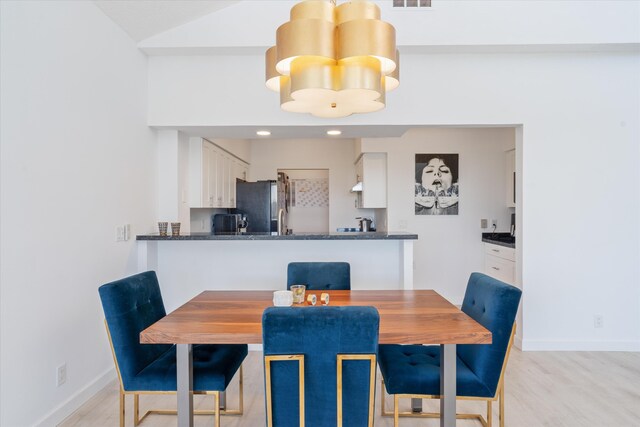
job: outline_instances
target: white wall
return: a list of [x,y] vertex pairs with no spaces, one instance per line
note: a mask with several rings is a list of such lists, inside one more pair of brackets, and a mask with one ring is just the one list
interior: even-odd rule
[[250,177],[252,181],[271,179],[276,179],[278,169],[329,169],[329,202],[330,206],[329,229],[333,231],[340,227],[356,227],[356,222],[355,218],[361,215],[361,211],[355,208],[355,195],[349,191],[355,183],[354,148],[354,141],[350,139],[291,139],[287,140],[253,140],[251,146],[251,156]]
[[[158,229],[157,222],[181,222],[180,232],[183,234],[191,231],[192,220],[189,207],[190,193],[190,172],[189,135],[175,130],[157,130],[157,167],[156,190],[158,195],[156,212],[157,220],[146,232],[157,233]],[[171,228],[169,223],[169,233]]]
[[[521,218],[522,284],[525,290],[523,348],[528,349],[579,349],[640,350],[640,220],[640,152],[640,54],[613,50],[587,53],[419,54],[403,55],[401,86],[387,96],[387,108],[381,112],[340,119],[341,126],[394,124],[417,125],[522,125],[522,145],[517,161],[522,171]],[[151,125],[241,125],[245,123],[280,125],[334,125],[339,122],[279,111],[276,95],[263,88],[263,55],[249,56],[152,57],[149,62],[150,72],[149,116]],[[593,314],[604,315],[605,328],[593,329]],[[217,92],[234,103],[211,102]],[[286,153],[265,150],[265,155],[273,157]]]
[[[147,61],[130,39],[90,2],[4,2],[0,3],[1,146],[1,241],[0,364],[1,392],[0,425],[9,427],[41,425],[53,426],[116,375],[103,324],[103,314],[97,290],[98,286],[136,271],[135,241],[115,243],[115,226],[130,223],[132,235],[145,231],[155,221],[155,137],[146,124]],[[67,383],[56,389],[56,367],[67,362]]]
[[[180,194],[182,189],[181,170],[180,166],[181,153],[179,141],[179,136],[181,133],[175,130],[159,130],[157,133],[157,186],[156,190],[158,195],[157,221],[173,222],[180,221],[181,206],[180,205]],[[157,228],[151,231],[157,231]]]
[[[362,152],[387,152],[388,182],[388,226],[390,230],[407,230],[418,234],[419,238],[414,245],[414,286],[418,289],[434,289],[456,304],[461,304],[469,275],[472,271],[483,271],[483,245],[480,234],[491,230],[480,228],[480,218],[498,219],[498,231],[508,231],[510,222],[510,213],[505,201],[505,169],[504,152],[507,147],[513,148],[515,143],[514,130],[506,128],[430,128],[409,131],[401,138],[362,139]],[[460,189],[459,214],[446,216],[415,215],[414,203],[415,157],[416,153],[459,153],[458,181]]]
[[[456,1],[434,0],[431,8],[394,8],[390,0],[377,0],[383,20],[391,23],[397,30],[397,42],[403,49],[448,46],[509,46],[538,44],[560,46],[574,44],[621,43],[640,42],[640,32],[637,24],[640,5],[636,2],[621,0],[583,1],[579,0],[549,1],[524,0],[514,1],[494,0],[484,1],[460,0]],[[297,1],[286,1],[246,0],[142,41],[139,46],[150,54],[167,53],[186,49],[191,52],[217,49],[229,51],[231,46],[237,50],[275,45],[275,29],[289,19],[289,10]]]

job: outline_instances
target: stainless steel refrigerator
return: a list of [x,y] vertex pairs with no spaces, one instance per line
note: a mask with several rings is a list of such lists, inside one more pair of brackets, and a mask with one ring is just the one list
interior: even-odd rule
[[282,234],[287,234],[287,217],[289,206],[289,194],[288,176],[283,173],[278,173],[278,180],[274,180],[251,182],[237,182],[236,191],[236,213],[245,214],[248,222],[246,230],[247,233],[259,233],[266,232]]

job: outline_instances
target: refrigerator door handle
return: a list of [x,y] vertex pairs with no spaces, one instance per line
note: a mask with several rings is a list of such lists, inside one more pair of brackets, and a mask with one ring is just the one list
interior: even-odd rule
[[277,228],[278,235],[280,235],[284,234],[284,213],[285,213],[284,209],[280,208],[278,211]]

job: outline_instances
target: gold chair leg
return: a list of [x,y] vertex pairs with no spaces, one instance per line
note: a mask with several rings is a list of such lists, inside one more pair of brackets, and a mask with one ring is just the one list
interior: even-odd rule
[[125,395],[122,389],[123,388],[120,388],[119,395],[119,409],[120,427],[125,427]]
[[239,415],[243,415],[244,406],[243,399],[243,387],[244,389],[243,382],[243,365],[241,365],[239,369],[239,375],[238,380],[239,378],[238,391],[239,395],[238,396],[238,409],[231,409],[225,408],[224,410],[220,410],[220,414],[223,416],[229,415],[232,416]]
[[487,427],[492,427],[492,402],[491,400],[487,400]]
[[217,427],[220,427],[220,392],[216,391],[215,393],[214,391],[215,411],[215,424],[213,424]]
[[134,426],[136,427],[138,426],[140,422],[139,413],[139,394],[135,393],[134,396],[134,410],[133,408],[134,416]]
[[[239,371],[240,371],[239,382],[239,409],[221,411],[220,407],[220,392],[218,391],[214,392],[215,408],[213,411],[209,410],[194,410],[194,415],[214,415],[216,427],[219,427],[221,415],[243,415],[243,368],[241,364]],[[139,426],[146,417],[151,414],[164,415],[177,415],[177,410],[148,410],[141,418],[139,410],[139,403],[140,393],[133,393],[134,403],[133,401],[134,426]],[[126,394],[120,389],[119,399],[120,403],[120,427],[125,427],[125,398]]]
[[499,393],[499,425],[500,427],[504,427],[504,407],[505,401],[504,403],[505,398],[504,391],[504,382],[501,386]]
[[399,423],[399,399],[398,395],[394,395],[394,427],[398,427]]

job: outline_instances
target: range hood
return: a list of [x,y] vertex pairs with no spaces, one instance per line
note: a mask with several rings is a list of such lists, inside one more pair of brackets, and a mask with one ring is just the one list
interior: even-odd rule
[[363,183],[361,182],[357,182],[356,185],[353,186],[351,190],[351,192],[362,192],[363,190]]

